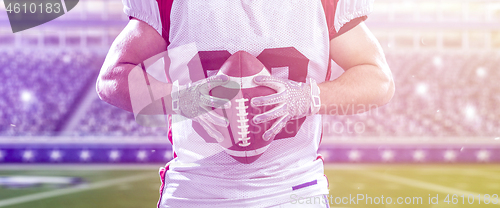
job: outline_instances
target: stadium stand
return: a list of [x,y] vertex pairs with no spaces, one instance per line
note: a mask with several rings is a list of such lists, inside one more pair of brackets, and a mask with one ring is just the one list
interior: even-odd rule
[[35,50],[0,51],[0,79],[4,81],[0,87],[0,109],[0,135],[4,136],[39,135],[52,135],[59,130],[59,126],[63,124],[73,109],[74,105],[78,102],[82,91],[94,80],[103,59],[88,51],[55,51],[45,50],[41,51]]
[[[495,136],[500,133],[499,129],[494,127],[499,125],[500,112],[495,106],[500,100],[498,93],[500,89],[495,82],[499,78],[500,54],[493,52],[449,52],[445,53],[418,51],[410,52],[406,51],[401,53],[386,53],[388,62],[392,70],[397,90],[392,101],[387,105],[360,115],[344,116],[331,116],[325,119],[324,129],[326,135],[339,136],[392,136],[397,137],[420,136],[443,137],[453,136],[457,137],[464,136]],[[349,126],[351,131],[346,131]]]
[[110,105],[104,102],[99,99],[95,99],[88,110],[80,121],[78,127],[73,131],[73,135],[86,136],[159,136],[167,136],[169,130],[165,127],[145,127],[140,125],[136,122],[132,113],[131,113]]

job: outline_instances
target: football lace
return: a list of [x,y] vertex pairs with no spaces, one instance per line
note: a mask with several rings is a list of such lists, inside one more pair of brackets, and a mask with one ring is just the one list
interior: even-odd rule
[[239,118],[238,122],[239,124],[238,126],[239,130],[238,134],[240,135],[240,138],[237,139],[242,142],[237,144],[240,146],[245,147],[250,145],[248,134],[249,134],[248,127],[249,129],[248,121],[249,121],[247,117],[248,114],[246,110],[249,107],[244,104],[248,101],[248,99],[243,98],[239,99],[235,99],[238,104],[239,105],[235,107],[238,111],[237,115]]

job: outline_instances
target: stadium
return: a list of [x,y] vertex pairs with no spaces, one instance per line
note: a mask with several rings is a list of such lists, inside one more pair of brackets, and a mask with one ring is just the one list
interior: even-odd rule
[[[497,81],[500,77],[500,2],[493,0],[403,0],[377,0],[372,13],[366,22],[381,44],[394,77],[397,91],[390,103],[368,112],[350,116],[323,116],[323,137],[319,152],[324,156],[325,172],[330,182],[330,207],[495,207],[500,205],[500,107],[500,86]],[[158,199],[159,178],[156,171],[173,157],[172,149],[167,137],[168,127],[145,127],[138,124],[132,114],[101,101],[95,90],[96,79],[111,43],[128,22],[120,0],[83,0],[66,14],[48,23],[16,33],[12,33],[5,6],[0,4],[0,144],[0,207],[154,207]],[[341,75],[344,71],[334,64],[331,79]],[[297,202],[307,204],[309,200],[296,195]]]

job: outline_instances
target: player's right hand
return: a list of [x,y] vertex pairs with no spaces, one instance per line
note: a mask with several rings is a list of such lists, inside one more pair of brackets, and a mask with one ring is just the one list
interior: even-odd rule
[[210,91],[215,87],[227,84],[229,81],[229,77],[225,75],[217,75],[185,85],[179,86],[177,81],[173,83],[172,92],[172,110],[177,113],[201,124],[202,127],[206,130],[208,134],[219,142],[223,141],[223,135],[218,131],[216,129],[214,125],[226,127],[230,124],[227,119],[219,115],[211,109],[218,108],[226,109],[231,107],[231,103],[229,100],[215,97],[210,95]]

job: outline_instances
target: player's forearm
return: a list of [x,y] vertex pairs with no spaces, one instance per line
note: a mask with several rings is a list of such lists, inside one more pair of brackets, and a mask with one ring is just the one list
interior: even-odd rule
[[[98,78],[96,87],[99,95],[102,100],[115,106],[131,112],[150,115],[162,114],[166,113],[169,114],[173,113],[171,109],[171,98],[170,94],[171,90],[171,84],[166,83],[159,81],[143,71],[140,67],[133,64],[125,63],[121,63],[110,66],[105,65]],[[145,74],[146,75],[150,85],[147,85]]]
[[320,96],[322,104],[319,114],[338,115],[348,115],[361,113],[388,103],[394,94],[394,83],[392,77],[388,68],[382,69],[380,67],[373,65],[358,65],[348,70],[337,79],[330,81],[324,82],[318,85],[321,93]]

